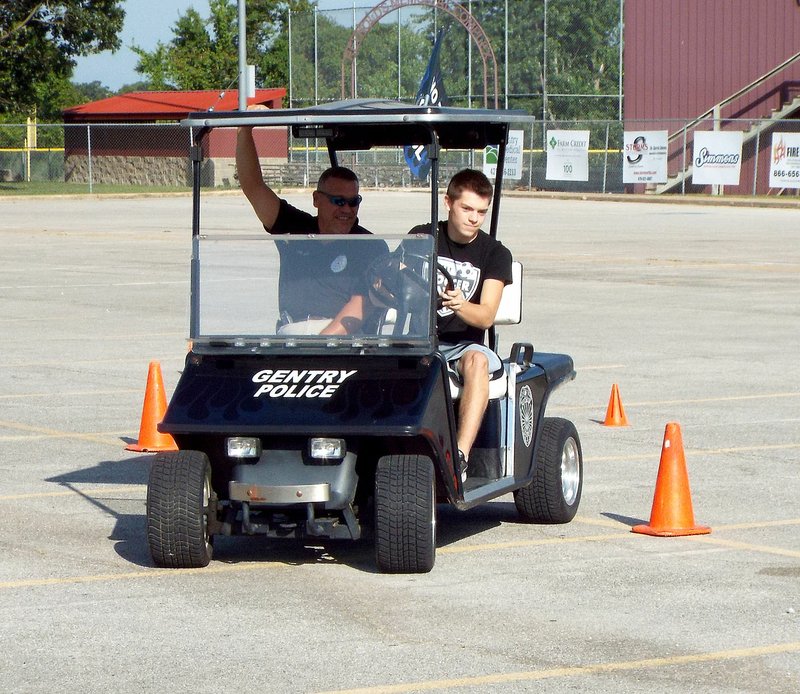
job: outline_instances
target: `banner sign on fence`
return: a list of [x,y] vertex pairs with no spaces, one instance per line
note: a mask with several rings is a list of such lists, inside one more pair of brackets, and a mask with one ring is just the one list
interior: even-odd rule
[[668,131],[624,131],[623,183],[664,183],[668,181],[667,166],[667,145]]
[[588,181],[588,154],[589,130],[548,130],[546,138],[547,153],[546,176],[547,180],[584,181]]
[[[523,146],[524,130],[510,130],[508,136],[508,140],[506,148],[503,175],[505,180],[519,180],[522,178],[523,158]],[[484,156],[483,173],[493,181],[496,174],[498,153],[498,146],[494,145],[487,145],[484,151]]]
[[775,132],[772,136],[769,184],[770,188],[800,188],[800,133],[785,133]]
[[726,132],[718,131],[697,131],[694,137],[693,162],[693,170],[692,181],[696,184],[738,185],[740,181],[740,176],[743,135],[741,131]]

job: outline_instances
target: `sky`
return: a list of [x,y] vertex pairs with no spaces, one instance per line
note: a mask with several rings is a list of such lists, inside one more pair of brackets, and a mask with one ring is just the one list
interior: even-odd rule
[[[124,0],[122,4],[126,12],[123,29],[120,35],[122,47],[115,53],[108,51],[92,56],[79,58],[73,74],[73,81],[80,83],[100,82],[107,87],[116,91],[124,85],[140,81],[143,77],[134,71],[138,58],[130,49],[130,45],[134,44],[148,51],[153,50],[159,41],[166,43],[172,38],[172,28],[180,15],[185,14],[186,10],[193,6],[204,18],[209,15],[208,0]],[[334,9],[354,6],[352,0],[319,0],[318,5],[320,9]],[[357,6],[369,6],[377,3],[377,0],[363,0],[356,3]]]

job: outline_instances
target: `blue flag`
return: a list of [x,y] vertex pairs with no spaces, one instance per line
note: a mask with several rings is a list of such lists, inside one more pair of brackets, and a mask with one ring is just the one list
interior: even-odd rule
[[[442,81],[439,60],[441,44],[445,29],[440,29],[437,36],[430,59],[416,96],[416,104],[423,106],[442,106],[447,104],[447,98]],[[413,176],[420,180],[427,179],[431,166],[427,144],[409,145],[404,147],[404,156]]]

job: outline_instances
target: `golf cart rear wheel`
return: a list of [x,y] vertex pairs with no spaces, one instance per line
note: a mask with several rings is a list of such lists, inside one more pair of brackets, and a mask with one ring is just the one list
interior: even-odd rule
[[216,498],[211,487],[211,467],[207,457],[203,452],[187,450],[159,454],[154,460],[151,468],[147,492],[147,531],[149,547],[153,560],[157,566],[172,568],[195,568],[207,566],[212,556],[212,537],[209,532],[208,514],[216,512]]
[[428,457],[416,455],[394,455],[381,457],[376,468],[374,507],[375,521],[375,548],[378,571],[388,573],[425,573],[431,570],[435,562],[436,526],[436,508],[435,475],[433,464]]
[[582,488],[582,454],[579,437],[573,423],[568,420],[560,418],[545,418],[540,435],[540,441],[534,466],[534,478],[530,484],[514,492],[515,505],[523,518],[531,522],[554,524],[567,523],[573,519],[579,506]]

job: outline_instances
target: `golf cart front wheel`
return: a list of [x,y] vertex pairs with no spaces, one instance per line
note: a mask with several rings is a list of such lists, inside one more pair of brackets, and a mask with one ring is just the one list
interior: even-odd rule
[[208,518],[210,513],[216,513],[216,499],[211,484],[211,467],[207,456],[203,452],[187,450],[159,454],[154,460],[151,468],[147,491],[147,533],[150,552],[156,566],[171,568],[198,568],[208,565],[212,556],[212,536],[209,532]]
[[375,480],[374,512],[375,518],[375,544],[376,560],[379,571],[386,573],[425,573],[432,569],[435,559],[436,537],[436,506],[435,473],[431,458],[418,455],[392,455],[383,457],[378,461]]
[[530,484],[513,492],[515,504],[520,515],[526,520],[537,523],[560,524],[569,522],[574,518],[580,502],[583,478],[581,445],[575,426],[571,421],[560,418],[545,418],[540,434],[540,440],[534,465],[534,477]]

